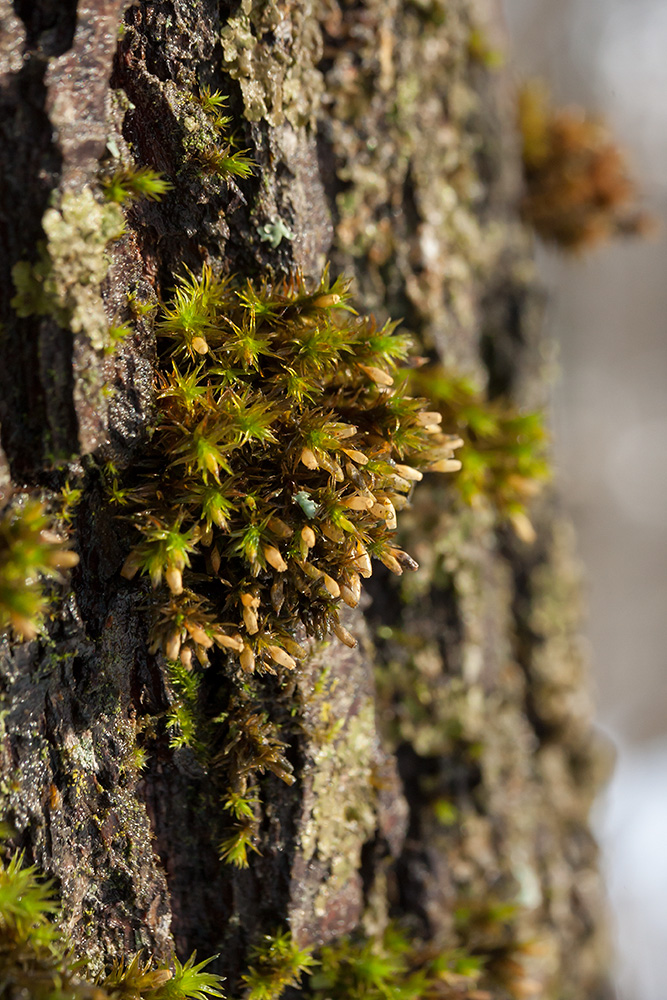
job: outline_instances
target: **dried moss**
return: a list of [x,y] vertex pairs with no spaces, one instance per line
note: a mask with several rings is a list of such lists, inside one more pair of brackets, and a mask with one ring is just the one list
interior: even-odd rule
[[534,81],[521,89],[519,96],[519,122],[522,134],[526,190],[522,204],[523,217],[545,241],[555,244],[563,250],[573,252],[589,249],[620,235],[642,235],[651,228],[651,220],[637,208],[638,192],[630,174],[625,155],[614,140],[607,126],[580,108],[553,108],[546,87]]

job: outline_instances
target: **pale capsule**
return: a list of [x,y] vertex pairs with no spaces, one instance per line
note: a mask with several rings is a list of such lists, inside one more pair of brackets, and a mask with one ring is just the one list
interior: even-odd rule
[[311,449],[307,447],[304,447],[301,452],[300,461],[308,468],[312,470],[319,468],[319,464],[315,455]]
[[240,663],[243,670],[248,673],[253,672],[255,667],[255,655],[250,646],[244,645],[240,655]]
[[273,546],[267,546],[263,548],[263,553],[266,560],[273,568],[280,572],[286,572],[288,568],[287,564],[284,560],[279,550]]
[[256,634],[259,630],[258,618],[255,610],[250,607],[243,607],[243,620],[248,633],[252,635]]
[[195,642],[199,645],[205,648],[210,648],[213,644],[213,639],[206,633],[204,629],[197,625],[186,622],[185,623],[185,628]]
[[350,648],[355,648],[357,645],[357,641],[348,630],[338,623],[336,623],[333,630],[336,635],[344,644]]
[[325,587],[332,597],[337,598],[340,596],[340,588],[336,580],[326,573],[323,573],[322,578]]
[[308,548],[313,548],[316,543],[316,537],[313,529],[308,526],[304,526],[301,531],[301,538],[304,542]]
[[359,364],[358,367],[374,382],[379,385],[388,387],[394,385],[394,380],[389,373],[377,367]]
[[270,656],[276,663],[289,669],[295,669],[296,665],[296,662],[285,650],[278,646],[274,645],[270,645],[265,648]]
[[429,471],[446,473],[447,472],[455,472],[460,470],[462,466],[461,460],[450,458],[444,458],[438,460],[429,466]]
[[226,648],[239,652],[243,650],[244,643],[240,636],[237,634],[230,636],[220,632],[216,632],[214,635],[215,642],[220,646]]
[[180,630],[176,629],[170,633],[164,646],[164,651],[166,658],[173,661],[178,659],[181,646],[181,637]]
[[395,467],[395,472],[405,480],[417,482],[423,480],[423,473],[416,469],[410,466],[398,464]]
[[170,566],[166,569],[165,578],[171,592],[176,595],[182,594],[183,590],[182,574],[180,569],[174,566]]

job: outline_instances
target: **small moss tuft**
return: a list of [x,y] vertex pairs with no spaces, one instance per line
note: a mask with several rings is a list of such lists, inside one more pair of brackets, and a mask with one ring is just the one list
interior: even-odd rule
[[244,995],[245,1000],[278,1000],[286,988],[298,986],[303,974],[309,974],[316,963],[309,948],[299,948],[289,931],[279,932],[273,935],[265,935],[260,942],[251,949],[249,970],[241,978],[246,987]]
[[52,531],[52,521],[46,512],[44,504],[24,493],[16,497],[0,518],[0,632],[11,628],[25,639],[32,639],[38,634],[41,618],[48,604],[42,582],[45,578],[60,579],[60,571],[77,565],[79,556],[66,547],[65,540]]
[[551,107],[546,87],[535,81],[523,87],[519,97],[519,123],[523,139],[523,153],[526,187],[522,208],[524,218],[544,240],[557,244],[563,251],[585,250],[619,235],[643,235],[652,228],[649,216],[637,209],[637,190],[628,170],[626,159],[604,123],[589,116],[581,108],[555,109]]
[[462,439],[461,457],[462,470],[451,482],[466,505],[477,508],[485,504],[490,506],[499,521],[509,521],[518,535],[528,542],[535,536],[527,514],[528,502],[539,493],[552,474],[547,454],[548,440],[544,415],[540,412],[523,412],[514,404],[503,399],[486,400],[482,392],[468,379],[436,366],[419,370],[411,375],[409,384],[412,389],[430,398],[446,425],[458,431]]
[[107,200],[118,204],[122,204],[143,198],[153,201],[159,201],[173,186],[160,172],[146,166],[135,168],[124,168],[116,171],[111,177],[102,180],[102,187]]

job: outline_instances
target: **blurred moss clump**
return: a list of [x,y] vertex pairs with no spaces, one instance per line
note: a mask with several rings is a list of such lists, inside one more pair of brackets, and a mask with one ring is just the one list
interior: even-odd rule
[[534,533],[526,512],[529,501],[539,493],[550,477],[551,471],[547,453],[548,439],[544,415],[541,411],[524,412],[513,403],[502,398],[487,400],[481,390],[467,377],[447,371],[438,365],[412,372],[410,376],[410,390],[429,398],[433,406],[441,413],[445,426],[458,433],[464,442],[460,452],[462,468],[450,483],[466,505],[475,508],[490,505],[499,521],[509,520],[519,537],[531,542]]
[[48,598],[44,592],[43,583],[46,578],[58,578],[60,570],[71,568],[79,562],[78,555],[65,547],[66,542],[52,530],[52,522],[43,503],[24,494],[16,498],[0,516],[0,633],[10,628],[25,639],[33,639],[37,634],[41,617],[48,606]]
[[546,88],[540,81],[531,81],[520,90],[518,104],[519,124],[523,142],[523,159],[526,189],[522,204],[522,217],[547,242],[555,244],[565,251],[580,251],[608,241],[618,235],[646,235],[652,228],[651,219],[637,208],[638,194],[636,184],[630,175],[625,155],[614,140],[605,123],[590,116],[582,108],[553,108]]

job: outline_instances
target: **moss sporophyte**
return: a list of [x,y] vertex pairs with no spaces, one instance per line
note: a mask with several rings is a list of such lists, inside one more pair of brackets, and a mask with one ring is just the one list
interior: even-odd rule
[[379,328],[372,317],[357,316],[349,303],[348,283],[342,277],[331,283],[327,271],[312,289],[299,274],[281,281],[240,282],[216,276],[207,265],[198,277],[189,272],[181,279],[157,326],[164,357],[159,392],[159,417],[143,466],[126,496],[139,537],[121,571],[128,580],[140,572],[149,575],[158,597],[151,637],[152,649],[190,669],[196,659],[204,667],[215,647],[234,658],[243,673],[291,671],[305,652],[296,635],[322,637],[332,631],[348,646],[356,642],[339,621],[339,604],[357,606],[363,577],[370,577],[374,557],[398,574],[417,565],[395,544],[396,513],[407,503],[410,490],[426,470],[454,471],[461,465],[453,456],[461,440],[441,432],[441,414],[427,410],[426,401],[409,397],[395,379],[398,364],[407,358],[410,342],[390,322]]

